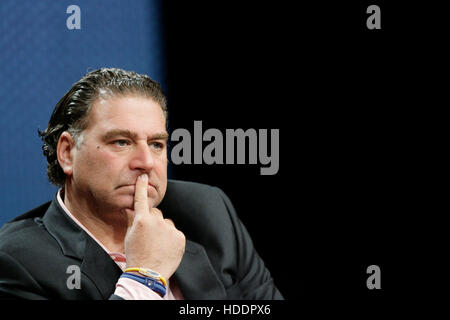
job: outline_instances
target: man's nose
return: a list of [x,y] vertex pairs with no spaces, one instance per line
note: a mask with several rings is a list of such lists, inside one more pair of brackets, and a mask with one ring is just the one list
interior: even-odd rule
[[147,172],[149,171],[153,168],[154,164],[154,156],[152,153],[148,144],[144,142],[140,143],[137,143],[131,160],[130,163],[130,168],[133,170],[139,170]]

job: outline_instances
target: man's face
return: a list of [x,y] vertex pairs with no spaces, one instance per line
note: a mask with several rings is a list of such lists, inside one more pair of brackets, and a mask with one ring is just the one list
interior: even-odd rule
[[69,178],[73,192],[103,211],[115,211],[127,208],[133,208],[136,178],[145,171],[149,177],[148,195],[149,199],[149,207],[156,207],[165,195],[167,184],[167,133],[165,127],[165,118],[160,105],[148,97],[128,96],[96,100],[92,106],[89,115],[88,127],[83,131],[79,147],[71,149],[73,172]]

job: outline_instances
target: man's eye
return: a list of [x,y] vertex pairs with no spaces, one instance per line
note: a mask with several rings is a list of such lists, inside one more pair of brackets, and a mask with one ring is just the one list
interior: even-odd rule
[[157,142],[154,142],[150,144],[153,148],[157,149],[161,149],[165,146],[161,143]]
[[115,140],[117,141],[113,141],[113,144],[120,147],[124,147],[128,145],[128,141],[126,140]]

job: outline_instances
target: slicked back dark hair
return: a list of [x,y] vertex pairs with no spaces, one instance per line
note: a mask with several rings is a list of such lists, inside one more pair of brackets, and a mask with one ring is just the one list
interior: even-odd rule
[[150,98],[161,106],[166,120],[166,127],[168,119],[166,98],[159,84],[146,75],[115,68],[103,68],[90,72],[73,85],[71,89],[66,93],[56,105],[47,127],[44,131],[37,130],[43,142],[42,150],[47,159],[47,174],[50,182],[58,186],[64,186],[65,182],[66,176],[59,164],[57,158],[57,144],[60,137],[64,131],[68,131],[73,137],[77,145],[82,131],[87,128],[89,119],[88,115],[91,107],[95,100],[102,98],[106,99],[117,96],[127,96],[132,95]]

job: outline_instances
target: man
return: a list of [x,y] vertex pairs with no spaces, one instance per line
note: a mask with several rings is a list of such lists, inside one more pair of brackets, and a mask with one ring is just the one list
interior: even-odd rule
[[237,217],[230,201],[220,189],[196,183],[167,180],[167,115],[166,100],[159,85],[147,76],[118,69],[100,69],[89,73],[76,83],[57,104],[46,129],[40,134],[44,142],[43,150],[48,162],[48,175],[51,182],[61,187],[53,200],[5,224],[0,231],[0,298],[14,299],[283,299],[263,262],[256,252],[245,228]]

